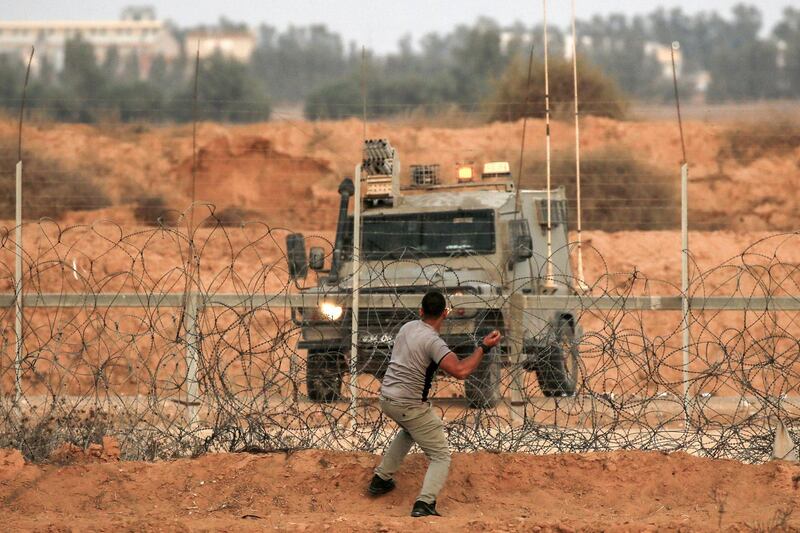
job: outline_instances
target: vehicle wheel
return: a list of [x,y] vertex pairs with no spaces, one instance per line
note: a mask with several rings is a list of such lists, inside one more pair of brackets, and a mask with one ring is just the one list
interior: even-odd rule
[[578,371],[579,350],[575,337],[575,332],[573,327],[567,319],[560,318],[555,328],[554,343],[540,353],[536,367],[537,378],[544,396],[553,397],[573,396],[576,390]]
[[500,380],[501,372],[499,356],[499,349],[496,347],[491,349],[489,353],[485,355],[477,369],[467,377],[464,384],[465,390],[465,395],[469,402],[470,407],[480,409],[494,407],[500,400]]
[[307,360],[306,376],[307,394],[311,401],[319,403],[329,403],[341,400],[341,389],[346,362],[342,353],[338,351],[315,351],[309,350]]

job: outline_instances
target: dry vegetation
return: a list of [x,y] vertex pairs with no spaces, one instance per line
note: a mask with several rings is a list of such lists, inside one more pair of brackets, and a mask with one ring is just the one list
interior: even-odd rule
[[[486,102],[490,120],[516,121],[524,116],[543,117],[546,109],[541,87],[544,87],[544,65],[540,62],[533,63],[531,71],[530,82],[528,84],[528,63],[518,58],[509,67],[498,81],[493,92]],[[615,82],[597,68],[581,60],[579,64],[579,83],[578,90],[580,97],[582,114],[620,119],[624,117],[628,106],[626,99]],[[573,66],[571,60],[555,59],[549,63],[550,104],[553,116],[564,118],[572,117],[574,112]]]
[[[101,208],[110,205],[111,201],[98,182],[98,170],[91,160],[72,165],[47,155],[42,151],[33,151],[24,146],[22,156],[24,163],[23,208],[28,218],[42,218],[47,217],[57,219],[67,212]],[[0,140],[0,197],[0,218],[13,219],[15,215],[15,167],[19,158],[17,139],[10,136],[2,136]]]
[[746,164],[760,157],[791,157],[794,151],[800,147],[800,126],[796,121],[783,118],[775,118],[775,120],[766,120],[755,122],[737,124],[726,129],[723,138],[723,146],[719,156],[723,159],[731,158],[742,164]]
[[[610,145],[585,153],[581,159],[581,174],[583,225],[585,229],[609,231],[617,231],[628,228],[655,230],[674,228],[679,225],[680,201],[679,182],[665,170],[634,157],[630,149],[620,145]],[[551,177],[553,185],[565,187],[570,206],[570,227],[576,227],[576,168],[574,151],[561,151],[554,154],[551,164]],[[527,166],[523,174],[523,185],[532,186],[535,178],[539,183],[546,172],[546,161],[538,160]]]

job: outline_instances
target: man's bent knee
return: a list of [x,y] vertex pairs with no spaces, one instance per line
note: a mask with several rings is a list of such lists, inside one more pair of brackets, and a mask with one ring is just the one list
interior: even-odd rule
[[435,462],[441,465],[446,465],[448,468],[451,463],[451,458],[450,454],[443,454],[441,455],[436,455],[431,457],[431,462]]
[[442,447],[430,447],[424,450],[425,453],[429,460],[438,462],[442,463],[446,462],[448,465],[451,461],[451,453],[449,447],[446,446]]

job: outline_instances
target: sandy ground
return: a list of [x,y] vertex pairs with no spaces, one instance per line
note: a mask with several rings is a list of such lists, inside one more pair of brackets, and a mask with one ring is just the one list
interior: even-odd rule
[[702,459],[681,453],[667,454],[635,451],[542,456],[480,453],[454,455],[450,477],[437,506],[444,516],[414,519],[408,515],[426,466],[422,455],[412,455],[397,477],[398,490],[379,498],[369,498],[364,491],[378,457],[369,454],[305,451],[261,455],[222,454],[158,463],[116,462],[113,451],[98,448],[88,453],[56,457],[51,465],[26,465],[15,451],[0,452],[0,527],[5,530],[72,531],[187,531],[191,530],[372,531],[615,531],[675,530],[698,531],[800,530],[800,516],[795,511],[799,495],[800,465],[778,462],[755,466],[729,461]]

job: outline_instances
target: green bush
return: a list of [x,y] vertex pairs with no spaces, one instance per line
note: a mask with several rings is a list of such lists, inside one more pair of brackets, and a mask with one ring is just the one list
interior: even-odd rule
[[[198,87],[197,106],[199,119],[232,122],[251,122],[268,120],[271,113],[271,104],[259,80],[254,77],[246,65],[224,57],[219,52],[214,55],[201,61],[198,77]],[[194,82],[193,77],[173,100],[170,107],[170,113],[176,120],[190,121],[193,117]]]
[[304,109],[304,116],[310,120],[329,119],[338,119],[353,116],[361,116],[363,107],[362,98],[357,79],[347,79],[322,86],[309,94],[306,99]]
[[175,210],[170,208],[165,199],[161,196],[150,194],[143,194],[135,199],[134,218],[140,223],[153,226],[175,226],[180,218],[180,214]]
[[[403,114],[422,109],[428,111],[441,108],[443,103],[451,101],[450,95],[451,91],[449,82],[445,79],[430,79],[413,74],[402,76],[391,76],[387,78],[373,76],[367,83],[367,107],[368,118],[384,117]],[[349,117],[361,117],[363,113],[363,98],[360,79],[353,77],[323,86],[311,92],[306,100],[304,112],[306,118],[311,120],[326,119],[339,119]]]
[[[528,86],[528,63],[517,57],[508,67],[485,102],[490,120],[507,121],[514,121],[525,116],[534,117],[545,117],[544,76],[544,65],[541,61],[532,65],[530,85]],[[627,106],[625,98],[615,82],[589,63],[578,57],[578,88],[580,112],[584,115],[603,116],[618,119],[624,118]],[[574,112],[574,87],[573,66],[571,61],[558,58],[549,62],[549,79],[551,112],[553,116],[571,116]],[[530,88],[526,99],[526,87]]]
[[217,211],[216,211],[204,221],[206,226],[237,227],[244,225],[249,220],[259,220],[259,213],[237,206],[229,206]]

